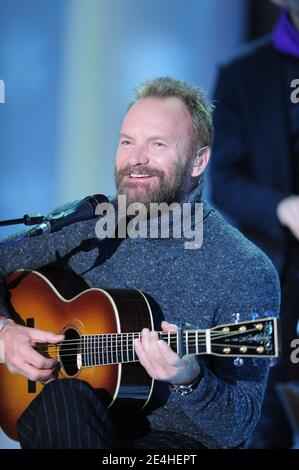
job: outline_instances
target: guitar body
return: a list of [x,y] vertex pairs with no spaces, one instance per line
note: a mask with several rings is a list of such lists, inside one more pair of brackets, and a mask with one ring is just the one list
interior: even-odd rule
[[[139,362],[134,349],[134,339],[140,337],[140,333],[143,328],[154,330],[153,316],[146,296],[140,291],[129,289],[107,289],[89,288],[84,281],[72,272],[58,270],[49,266],[36,271],[19,270],[6,278],[7,303],[11,310],[12,318],[19,324],[58,334],[64,334],[64,340],[58,344],[35,344],[34,348],[46,356],[55,358],[57,362],[56,379],[80,379],[89,383],[115,415],[121,414],[129,420],[132,411],[142,410],[151,398],[154,382]],[[170,348],[181,356],[188,355],[209,354],[231,357],[277,357],[279,352],[277,318],[272,317],[243,322],[216,326],[207,330],[181,328],[175,333],[157,332],[159,339],[166,341]],[[19,417],[42,390],[44,385],[38,382],[33,382],[18,374],[11,374],[4,365],[0,363],[0,425],[6,434],[12,438],[17,439],[16,424]]]
[[[56,287],[55,274],[51,273],[51,283],[44,272],[34,272],[22,270],[12,274],[6,280],[9,302],[17,316],[20,324],[59,334],[65,334],[65,338],[72,344],[82,335],[121,333],[139,331],[145,327],[153,330],[153,321],[151,311],[147,300],[142,292],[131,289],[81,289],[76,286],[72,293],[72,282],[69,282],[67,272],[63,272],[63,283],[67,288],[67,293],[64,297],[57,287],[61,281],[61,272]],[[74,353],[70,358],[64,353],[61,369],[57,373],[57,378],[76,378],[86,381],[96,389],[104,390],[108,406],[115,405],[132,406],[136,409],[142,409],[150,398],[153,382],[139,362],[133,362],[126,364],[118,364],[102,365],[98,367],[81,367],[78,357]],[[12,438],[17,440],[16,427],[16,421],[31,402],[42,390],[43,386],[40,382],[32,382],[20,375],[10,373],[4,364],[0,364],[0,424],[6,434]],[[51,356],[51,347],[48,354]]]

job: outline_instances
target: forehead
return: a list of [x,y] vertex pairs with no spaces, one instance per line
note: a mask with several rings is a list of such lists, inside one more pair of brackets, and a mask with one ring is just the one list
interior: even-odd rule
[[173,134],[188,132],[193,124],[191,116],[186,106],[182,101],[175,97],[163,98],[148,97],[137,101],[128,111],[124,119],[122,127],[122,131],[130,132],[146,131],[158,133],[163,132]]

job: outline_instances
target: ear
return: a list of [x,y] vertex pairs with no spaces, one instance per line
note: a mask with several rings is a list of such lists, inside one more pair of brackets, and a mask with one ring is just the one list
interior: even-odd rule
[[204,172],[205,169],[209,161],[211,153],[211,148],[208,146],[207,146],[200,148],[195,159],[193,165],[191,175],[193,177],[197,177]]

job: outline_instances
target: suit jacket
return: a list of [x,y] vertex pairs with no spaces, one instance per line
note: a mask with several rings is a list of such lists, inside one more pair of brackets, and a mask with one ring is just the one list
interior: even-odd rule
[[277,205],[285,197],[294,193],[294,185],[290,152],[287,131],[287,115],[285,90],[282,76],[281,55],[273,48],[271,36],[267,36],[247,46],[239,55],[220,67],[219,73],[214,95],[216,109],[214,113],[215,137],[211,165],[212,199],[216,206],[231,218],[232,222],[250,239],[267,253],[281,274],[286,259],[291,233],[280,224],[276,214]]

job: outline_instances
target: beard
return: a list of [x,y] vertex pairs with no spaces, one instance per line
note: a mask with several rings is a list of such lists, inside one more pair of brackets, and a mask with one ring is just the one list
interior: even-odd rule
[[[180,163],[175,162],[168,173],[146,166],[139,165],[138,167],[129,165],[117,171],[115,166],[115,182],[118,195],[126,195],[126,202],[127,206],[132,203],[138,202],[144,204],[149,211],[150,203],[165,203],[170,204],[174,202],[179,202],[190,163],[189,158],[184,166],[179,164]],[[155,176],[155,180],[144,181],[140,184],[138,184],[138,180],[130,181],[130,179],[124,177],[130,173],[140,174],[144,175]]]

